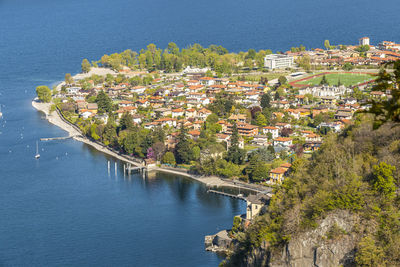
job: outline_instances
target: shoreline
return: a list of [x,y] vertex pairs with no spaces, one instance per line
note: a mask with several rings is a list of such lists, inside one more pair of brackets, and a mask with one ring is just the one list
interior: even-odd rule
[[[37,97],[32,100],[32,105],[36,110],[44,113],[47,121],[67,132],[68,136],[73,138],[75,140],[86,144],[101,152],[111,156],[117,159],[131,164],[137,166],[142,166],[142,165],[119,154],[106,147],[92,141],[82,135],[83,134],[70,124],[65,121],[57,111],[50,113],[49,111],[52,104],[50,103],[43,103],[39,102]],[[214,176],[200,176],[198,177],[194,175],[176,170],[166,169],[168,168],[153,167],[147,171],[156,171],[178,175],[194,180],[210,187],[228,187],[238,189],[244,189],[252,192],[253,193],[267,193],[268,188],[262,188],[258,186],[246,184],[238,181],[227,181],[221,178]]]

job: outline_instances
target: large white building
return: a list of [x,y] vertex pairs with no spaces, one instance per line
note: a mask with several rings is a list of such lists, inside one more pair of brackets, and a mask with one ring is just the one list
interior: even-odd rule
[[370,38],[367,37],[363,37],[359,39],[359,45],[370,45]]
[[339,86],[331,86],[321,85],[323,86],[306,87],[308,88],[299,89],[299,95],[302,95],[311,94],[315,97],[326,97],[330,96],[334,97],[338,99],[341,95],[352,92],[352,90],[342,85],[338,87]]
[[269,54],[271,55],[266,55],[264,59],[264,64],[267,69],[285,68],[292,67],[294,64],[294,58],[291,56],[284,55],[282,54]]

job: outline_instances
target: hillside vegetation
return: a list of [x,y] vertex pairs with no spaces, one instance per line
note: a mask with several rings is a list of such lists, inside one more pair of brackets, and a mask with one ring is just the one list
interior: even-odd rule
[[353,126],[348,127],[340,136],[330,135],[321,148],[310,161],[301,159],[293,163],[293,173],[276,192],[270,203],[267,213],[263,215],[244,232],[237,235],[239,243],[236,250],[223,265],[230,266],[248,265],[248,258],[254,250],[263,248],[269,256],[263,262],[273,266],[274,253],[277,254],[293,238],[318,227],[318,223],[329,214],[342,211],[357,216],[360,220],[350,233],[337,226],[331,228],[326,239],[334,239],[338,242],[347,235],[356,236],[351,262],[358,266],[400,266],[400,199],[398,195],[400,162],[400,126],[390,123],[383,124],[378,130],[373,130],[373,120],[371,115],[360,115]]

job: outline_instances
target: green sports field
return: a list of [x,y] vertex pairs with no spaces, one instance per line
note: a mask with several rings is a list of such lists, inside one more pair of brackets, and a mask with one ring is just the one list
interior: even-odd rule
[[[369,81],[375,78],[374,76],[369,74],[349,73],[332,73],[328,74],[325,74],[327,80],[330,85],[337,85],[340,79],[341,84],[345,85],[346,86],[352,86]],[[323,76],[319,76],[310,79],[297,82],[295,83],[297,84],[310,85],[319,85],[321,81]]]

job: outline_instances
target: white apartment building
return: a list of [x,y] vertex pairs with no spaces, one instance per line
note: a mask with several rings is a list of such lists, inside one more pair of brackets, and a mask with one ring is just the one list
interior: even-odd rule
[[269,54],[271,55],[266,55],[264,59],[264,66],[268,69],[272,69],[292,67],[294,64],[294,58],[291,56],[289,56],[281,54]]
[[370,45],[370,38],[367,37],[363,37],[359,39],[359,45]]

